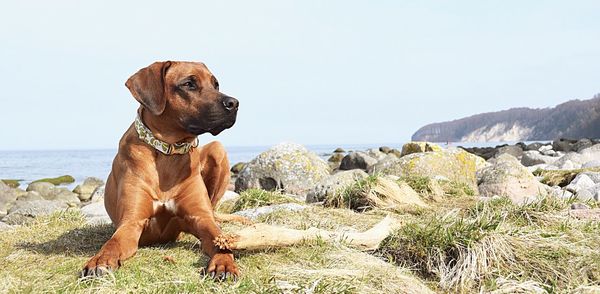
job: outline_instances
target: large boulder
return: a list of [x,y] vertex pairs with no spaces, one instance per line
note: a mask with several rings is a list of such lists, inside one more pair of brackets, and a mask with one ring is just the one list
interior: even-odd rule
[[72,191],[77,194],[78,194],[78,198],[82,201],[86,201],[90,199],[93,193],[97,187],[104,185],[104,181],[101,179],[93,177],[87,177],[82,184],[76,186],[74,190]]
[[358,169],[353,170],[341,171],[334,174],[325,178],[318,183],[308,194],[306,198],[306,202],[310,203],[322,201],[326,198],[333,195],[339,191],[351,185],[359,180],[368,177],[367,173],[362,170]]
[[495,156],[496,157],[502,154],[508,154],[513,156],[517,158],[520,158],[523,154],[523,149],[521,145],[505,145],[507,146],[498,147]]
[[0,181],[0,218],[1,218],[7,214],[9,210],[14,204],[17,198],[17,193],[15,193],[15,190],[11,188],[6,184]]
[[575,193],[579,192],[580,190],[584,190],[592,187],[597,184],[596,183],[589,175],[585,173],[581,173],[576,176],[566,187],[565,185],[565,190]]
[[78,195],[68,190],[67,188],[54,186],[53,184],[46,182],[35,182],[30,184],[27,188],[27,192],[37,192],[43,199],[48,200],[54,200],[63,202],[71,206],[76,206],[80,204],[80,199],[79,201]]
[[543,155],[540,152],[536,151],[524,151],[521,158],[521,163],[525,166],[532,166],[540,164],[551,164],[557,161],[557,158],[555,157]]
[[507,154],[503,154],[489,161],[492,165],[481,170],[477,174],[479,192],[481,196],[485,197],[504,196],[509,198],[515,203],[524,203],[534,201],[538,196],[547,194],[547,188],[536,179],[535,176],[514,157]]
[[33,201],[17,201],[15,205],[11,209],[8,215],[1,220],[10,225],[18,225],[27,223],[31,221],[35,218],[41,216],[48,215],[52,213],[57,211],[66,210],[69,206],[65,203],[60,201],[44,200],[37,200]]
[[343,158],[339,167],[340,170],[344,170],[361,169],[365,171],[369,169],[378,162],[378,159],[371,156],[368,153],[360,151],[352,152],[347,155]]
[[281,143],[262,153],[246,165],[239,175],[235,183],[235,190],[238,192],[251,188],[260,188],[266,190],[275,190],[280,189],[288,193],[304,196],[320,181],[329,175],[329,168],[327,163],[312,152],[309,152],[306,148],[301,145],[293,143]]
[[475,175],[476,171],[487,165],[484,159],[460,149],[441,149],[443,150],[432,152],[414,153],[398,158],[387,158],[377,163],[370,171],[370,173],[380,173],[402,177],[405,176],[420,176],[432,178],[444,178],[454,182],[467,184],[475,191],[477,191],[477,183]]
[[399,156],[403,156],[415,153],[430,152],[436,151],[440,151],[443,149],[438,145],[433,143],[425,142],[421,142],[413,141],[415,142],[410,142],[403,145],[402,150]]
[[577,140],[568,139],[564,138],[562,138],[555,140],[552,144],[553,150],[558,151],[560,151],[569,152],[574,150],[573,145],[578,142],[577,141]]

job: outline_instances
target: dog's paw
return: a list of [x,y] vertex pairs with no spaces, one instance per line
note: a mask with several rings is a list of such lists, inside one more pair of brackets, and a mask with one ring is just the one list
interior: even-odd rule
[[240,274],[236,264],[233,257],[233,254],[229,253],[217,253],[212,257],[204,271],[205,274],[214,279],[221,281],[229,279],[237,280]]
[[88,261],[80,273],[80,278],[99,277],[103,276],[112,272],[121,266],[121,261],[117,254],[103,253],[99,253]]

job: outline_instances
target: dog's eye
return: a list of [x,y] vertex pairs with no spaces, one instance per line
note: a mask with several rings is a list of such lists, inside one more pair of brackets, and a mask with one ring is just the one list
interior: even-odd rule
[[196,88],[196,86],[194,82],[192,81],[188,81],[184,83],[183,82],[182,86],[190,90],[195,90]]
[[215,80],[214,86],[216,90],[219,90],[219,83],[216,81]]

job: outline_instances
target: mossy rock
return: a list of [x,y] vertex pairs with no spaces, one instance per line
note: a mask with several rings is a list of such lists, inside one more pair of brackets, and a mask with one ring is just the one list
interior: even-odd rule
[[459,149],[443,149],[439,151],[418,153],[411,154],[395,159],[381,161],[370,170],[370,174],[379,173],[394,175],[400,177],[406,177],[411,176],[433,178],[444,178],[449,180],[458,184],[465,184],[477,195],[477,186],[476,171],[486,165],[484,159]]
[[47,182],[55,185],[68,184],[75,182],[75,180],[72,176],[68,175],[65,175],[61,176],[53,178],[45,178],[33,181],[32,183],[43,182]]
[[23,179],[1,179],[0,181],[1,181],[8,186],[12,188],[18,188],[20,185],[20,181],[23,181]]
[[427,142],[410,142],[403,145],[402,150],[400,156],[403,156],[415,153],[430,152],[435,152],[442,151],[442,148],[438,145],[433,143]]
[[246,165],[246,163],[244,162],[238,162],[232,166],[230,170],[233,174],[237,174],[241,172]]

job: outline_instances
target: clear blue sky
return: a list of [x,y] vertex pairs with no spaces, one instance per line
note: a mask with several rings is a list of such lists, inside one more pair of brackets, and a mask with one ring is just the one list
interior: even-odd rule
[[[239,98],[241,105],[237,124],[217,137],[228,146],[267,145],[289,140],[305,144],[327,144],[405,142],[423,124],[454,119],[473,114],[519,106],[550,107],[573,98],[588,99],[600,91],[600,1],[476,1],[3,1],[0,5],[0,57],[0,149],[38,149],[115,148],[123,132],[133,120],[137,104],[123,84],[132,73],[156,60],[192,60],[205,62],[218,78],[223,92]],[[202,142],[214,139],[209,135],[202,135]]]

